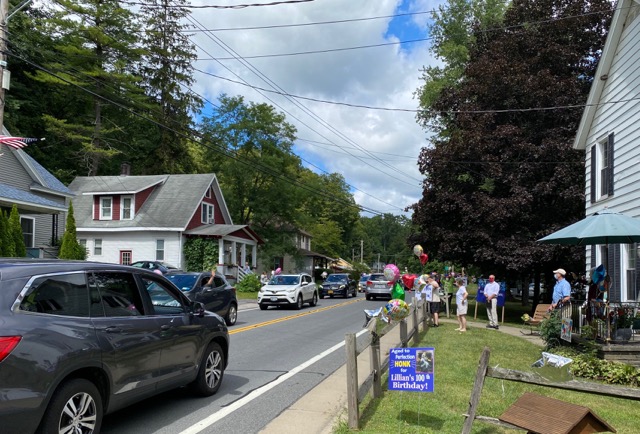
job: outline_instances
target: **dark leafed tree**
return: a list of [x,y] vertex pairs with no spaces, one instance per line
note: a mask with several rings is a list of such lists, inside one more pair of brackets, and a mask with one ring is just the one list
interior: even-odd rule
[[185,0],[152,0],[141,6],[141,13],[145,20],[145,36],[143,42],[144,50],[142,72],[146,93],[153,99],[154,109],[148,113],[159,124],[150,128],[149,135],[155,139],[146,143],[150,152],[139,154],[147,160],[136,164],[145,173],[181,173],[190,172],[192,167],[185,137],[193,126],[192,115],[202,107],[202,100],[188,89],[194,83],[192,62],[196,60],[195,47],[185,29],[184,18],[189,15],[189,2]]
[[546,107],[561,107],[585,104],[605,39],[611,14],[611,3],[604,1],[587,2],[580,0],[516,0],[506,11],[502,30],[487,32],[473,39],[463,73],[455,85],[445,86],[422,115],[424,120],[431,116],[440,126],[430,147],[424,148],[419,159],[420,168],[425,177],[423,197],[414,207],[414,220],[420,227],[430,251],[435,251],[444,259],[477,265],[495,273],[520,273],[568,264],[580,251],[536,244],[536,240],[557,229],[574,222],[584,216],[584,168],[582,154],[571,148],[583,108],[536,109]]

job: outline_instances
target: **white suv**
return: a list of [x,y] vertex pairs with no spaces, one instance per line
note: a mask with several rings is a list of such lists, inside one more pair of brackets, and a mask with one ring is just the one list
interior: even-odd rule
[[278,306],[285,305],[294,306],[300,310],[306,302],[312,307],[316,305],[318,300],[318,290],[310,275],[302,273],[300,274],[281,274],[273,276],[268,283],[261,288],[258,294],[258,303],[261,310],[265,310],[270,306]]

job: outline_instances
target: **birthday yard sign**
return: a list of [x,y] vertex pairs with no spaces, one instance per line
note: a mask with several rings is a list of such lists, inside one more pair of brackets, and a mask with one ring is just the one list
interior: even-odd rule
[[432,346],[427,348],[394,348],[390,350],[389,367],[389,381],[388,390],[424,392],[434,392],[434,376],[435,350]]

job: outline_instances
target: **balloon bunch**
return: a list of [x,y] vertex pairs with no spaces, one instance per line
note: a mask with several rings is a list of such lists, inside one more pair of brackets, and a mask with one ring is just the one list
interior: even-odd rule
[[385,306],[375,310],[365,310],[366,319],[365,326],[368,324],[371,318],[380,318],[385,322],[396,321],[400,321],[409,315],[409,305],[404,301],[405,295],[404,289],[398,280],[400,279],[400,271],[395,264],[389,264],[384,267],[383,273],[389,284],[393,286],[391,294],[391,300]]
[[416,255],[419,259],[421,264],[424,266],[428,260],[428,256],[424,251],[421,245],[420,246],[419,244],[414,246],[413,251],[414,255]]

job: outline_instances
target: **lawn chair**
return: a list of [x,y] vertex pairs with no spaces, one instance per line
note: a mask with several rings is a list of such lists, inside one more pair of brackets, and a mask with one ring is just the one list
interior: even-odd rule
[[[530,326],[530,331],[529,335],[539,334],[539,327],[542,321],[549,317],[549,310],[552,306],[549,304],[538,304],[534,312],[533,316],[527,321],[525,321],[525,324]],[[526,333],[522,331],[520,332],[526,335]],[[537,328],[534,333],[534,327]]]

